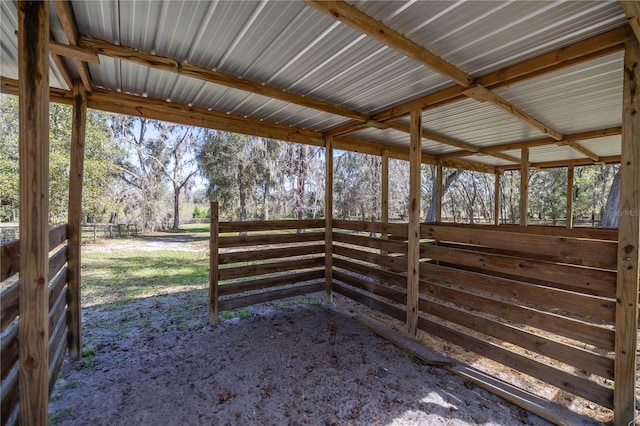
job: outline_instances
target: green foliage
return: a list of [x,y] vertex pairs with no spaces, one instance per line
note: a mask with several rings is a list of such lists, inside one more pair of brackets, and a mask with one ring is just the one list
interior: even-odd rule
[[202,219],[209,218],[210,216],[210,209],[200,208],[196,205],[194,208],[192,216],[193,219]]
[[[114,159],[122,155],[111,138],[108,128],[109,114],[88,110],[86,128],[83,194],[82,210],[85,217],[97,217],[115,208],[112,198],[116,169]],[[65,223],[67,218],[68,188],[70,163],[72,110],[70,106],[50,103],[49,138],[50,150],[49,157],[50,223]],[[19,107],[17,97],[0,94],[0,220],[5,221],[16,220],[19,202],[18,197],[18,154],[18,113]]]
[[219,316],[219,320],[221,321],[225,321],[229,319],[233,318],[233,312],[229,311],[223,311]]
[[242,308],[237,311],[237,317],[243,319],[249,318],[251,315],[248,309],[246,308]]

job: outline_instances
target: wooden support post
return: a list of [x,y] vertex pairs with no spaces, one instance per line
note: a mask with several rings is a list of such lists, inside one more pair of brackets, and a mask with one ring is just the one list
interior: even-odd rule
[[422,123],[421,122],[421,109],[415,109],[411,111],[410,157],[409,190],[409,209],[408,242],[407,287],[407,299],[406,314],[407,332],[410,337],[417,336],[418,316],[419,272],[420,248],[420,238],[421,160],[422,147],[421,134]]
[[500,225],[500,198],[501,194],[500,187],[501,174],[499,170],[495,173],[494,192],[494,225]]
[[520,191],[520,226],[527,226],[528,222],[528,198],[529,176],[529,151],[528,147],[523,147],[521,151],[521,156]]
[[620,191],[619,232],[616,303],[614,389],[614,424],[621,426],[634,424],[635,416],[636,353],[638,317],[638,306],[640,249],[640,91],[640,47],[637,40],[627,42],[624,61],[623,108]]
[[[383,150],[381,160],[381,222],[386,225],[389,221],[389,150]],[[381,239],[388,239],[388,234],[385,227],[381,235]],[[380,254],[383,256],[388,256],[388,251],[380,249]],[[382,267],[386,270],[388,268]]]
[[72,359],[78,359],[81,355],[82,348],[81,325],[81,216],[83,175],[86,121],[87,95],[82,82],[76,82],[73,87],[72,145],[71,150],[69,186],[68,231],[68,275],[69,279],[67,297],[68,306],[67,313],[67,320],[68,332],[67,337],[69,354]]
[[566,229],[573,229],[573,202],[574,180],[574,165],[569,165],[567,169],[567,187],[566,210]]
[[443,171],[442,160],[438,160],[437,167],[436,180],[435,185],[436,183],[436,196],[435,219],[436,223],[440,223],[442,220],[442,211],[443,189]]
[[20,181],[19,186],[20,206],[19,341],[19,420],[21,425],[45,425],[48,421],[48,362],[49,358],[48,349],[49,329],[48,324],[49,302],[48,292],[49,244],[48,220],[49,198],[49,3],[45,1],[18,1],[19,101],[19,159]]
[[332,258],[332,250],[333,246],[332,241],[333,198],[333,137],[330,136],[325,139],[325,290],[327,303],[333,303],[332,290],[333,276],[332,269],[333,265]]
[[217,202],[210,202],[210,258],[209,285],[209,321],[210,325],[218,325],[218,309],[219,263],[219,211]]

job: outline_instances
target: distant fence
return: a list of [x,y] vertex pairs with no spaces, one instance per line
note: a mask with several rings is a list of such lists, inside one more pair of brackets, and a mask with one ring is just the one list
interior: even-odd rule
[[102,239],[119,238],[123,238],[138,235],[141,231],[139,224],[109,224],[111,223],[101,224],[97,223],[95,224],[86,224],[82,226],[82,241]]
[[[18,381],[19,347],[18,337],[19,293],[18,281],[19,265],[19,240],[8,243],[3,243],[0,247],[0,325],[1,344],[0,349],[0,373],[1,377],[0,390],[1,399],[0,416],[2,425],[12,425],[17,423],[19,391]],[[49,298],[49,334],[48,338],[49,352],[49,394],[51,394],[67,350],[67,338],[68,324],[71,319],[67,314],[68,281],[67,266],[68,255],[67,238],[67,225],[61,225],[49,230],[49,245],[50,249],[48,278]]]

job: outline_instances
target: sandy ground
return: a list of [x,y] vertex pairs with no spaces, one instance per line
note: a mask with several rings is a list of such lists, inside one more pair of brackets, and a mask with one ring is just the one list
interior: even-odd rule
[[95,343],[95,355],[72,363],[66,362],[50,403],[51,423],[58,425],[477,425],[549,424],[543,420],[483,390],[440,368],[425,365],[340,312],[323,306],[289,304],[285,309],[269,309],[270,304],[252,308],[250,317],[230,319],[215,327],[209,327],[203,314],[201,324],[182,330],[143,332],[130,338],[117,338],[104,333]]

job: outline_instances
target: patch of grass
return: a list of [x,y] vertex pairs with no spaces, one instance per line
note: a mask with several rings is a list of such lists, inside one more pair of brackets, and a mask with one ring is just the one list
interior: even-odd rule
[[251,315],[248,309],[244,308],[243,308],[239,310],[238,309],[237,316],[238,318],[245,319],[250,317]]
[[294,303],[299,306],[302,305],[321,306],[323,303],[321,299],[309,299],[303,298],[301,299],[297,299]]
[[72,412],[72,407],[67,407],[62,410],[58,410],[48,415],[50,425],[54,425],[58,423],[62,418],[64,415]]
[[78,382],[74,381],[68,381],[70,382],[66,382],[61,388],[62,390],[73,389],[77,387],[78,386]]
[[229,311],[223,311],[219,316],[219,320],[221,321],[225,321],[229,319],[233,318],[233,312]]
[[82,357],[91,357],[95,355],[95,348],[91,347],[85,347],[82,351]]
[[286,308],[286,307],[285,303],[281,302],[280,302],[276,304],[275,309],[278,310],[285,310]]

